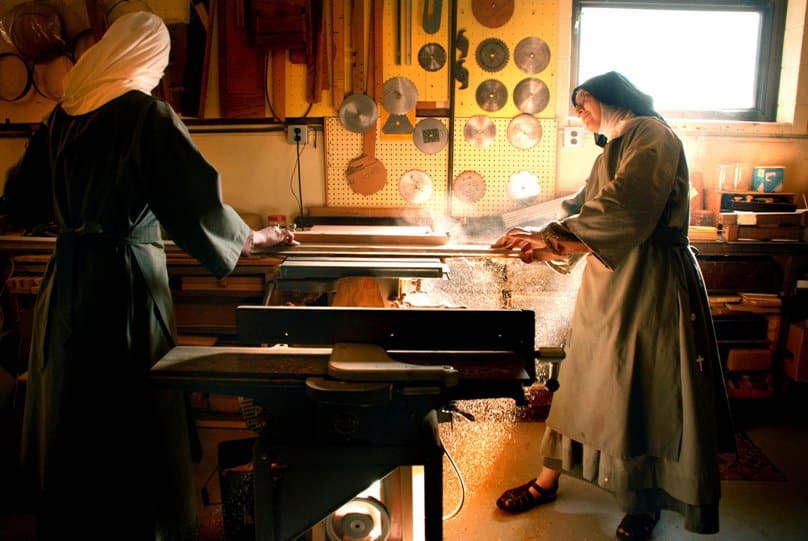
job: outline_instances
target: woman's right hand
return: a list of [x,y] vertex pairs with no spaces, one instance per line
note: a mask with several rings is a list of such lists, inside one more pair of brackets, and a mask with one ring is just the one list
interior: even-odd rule
[[549,257],[542,257],[542,252],[547,246],[539,232],[519,227],[516,227],[509,230],[491,245],[495,248],[501,248],[518,249],[520,252],[520,259],[526,263],[530,263],[535,260],[545,260]]
[[295,240],[293,232],[287,229],[282,229],[277,226],[269,226],[260,230],[252,232],[252,252],[273,247],[282,244],[290,246],[300,245],[299,241]]

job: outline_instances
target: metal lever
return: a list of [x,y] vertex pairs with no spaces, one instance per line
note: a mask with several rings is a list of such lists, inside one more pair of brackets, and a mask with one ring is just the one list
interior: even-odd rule
[[558,390],[559,384],[557,380],[557,376],[560,365],[565,356],[563,345],[558,347],[543,347],[533,353],[535,358],[541,361],[549,363],[549,374],[543,386],[550,392],[554,392]]

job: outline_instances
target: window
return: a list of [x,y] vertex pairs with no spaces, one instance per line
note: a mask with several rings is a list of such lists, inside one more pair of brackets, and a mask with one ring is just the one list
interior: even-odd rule
[[606,0],[573,0],[573,34],[572,87],[595,75],[613,70],[621,72],[642,90],[654,97],[656,109],[669,118],[775,121],[785,18],[786,0],[714,0],[710,1]]

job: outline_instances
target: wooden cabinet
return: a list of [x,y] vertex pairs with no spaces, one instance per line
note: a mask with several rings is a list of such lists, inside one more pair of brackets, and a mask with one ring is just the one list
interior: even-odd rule
[[719,348],[726,372],[729,395],[735,398],[771,398],[776,396],[784,381],[784,361],[786,354],[786,341],[790,324],[806,316],[798,301],[797,279],[808,272],[808,245],[803,242],[708,242],[694,243],[711,302]]

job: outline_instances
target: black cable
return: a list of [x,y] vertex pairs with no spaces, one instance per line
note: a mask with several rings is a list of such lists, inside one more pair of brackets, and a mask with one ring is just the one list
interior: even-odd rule
[[303,208],[302,185],[302,170],[300,162],[301,149],[300,140],[301,138],[299,133],[296,133],[296,145],[297,149],[296,156],[296,164],[298,176],[299,216],[302,217],[303,215]]

